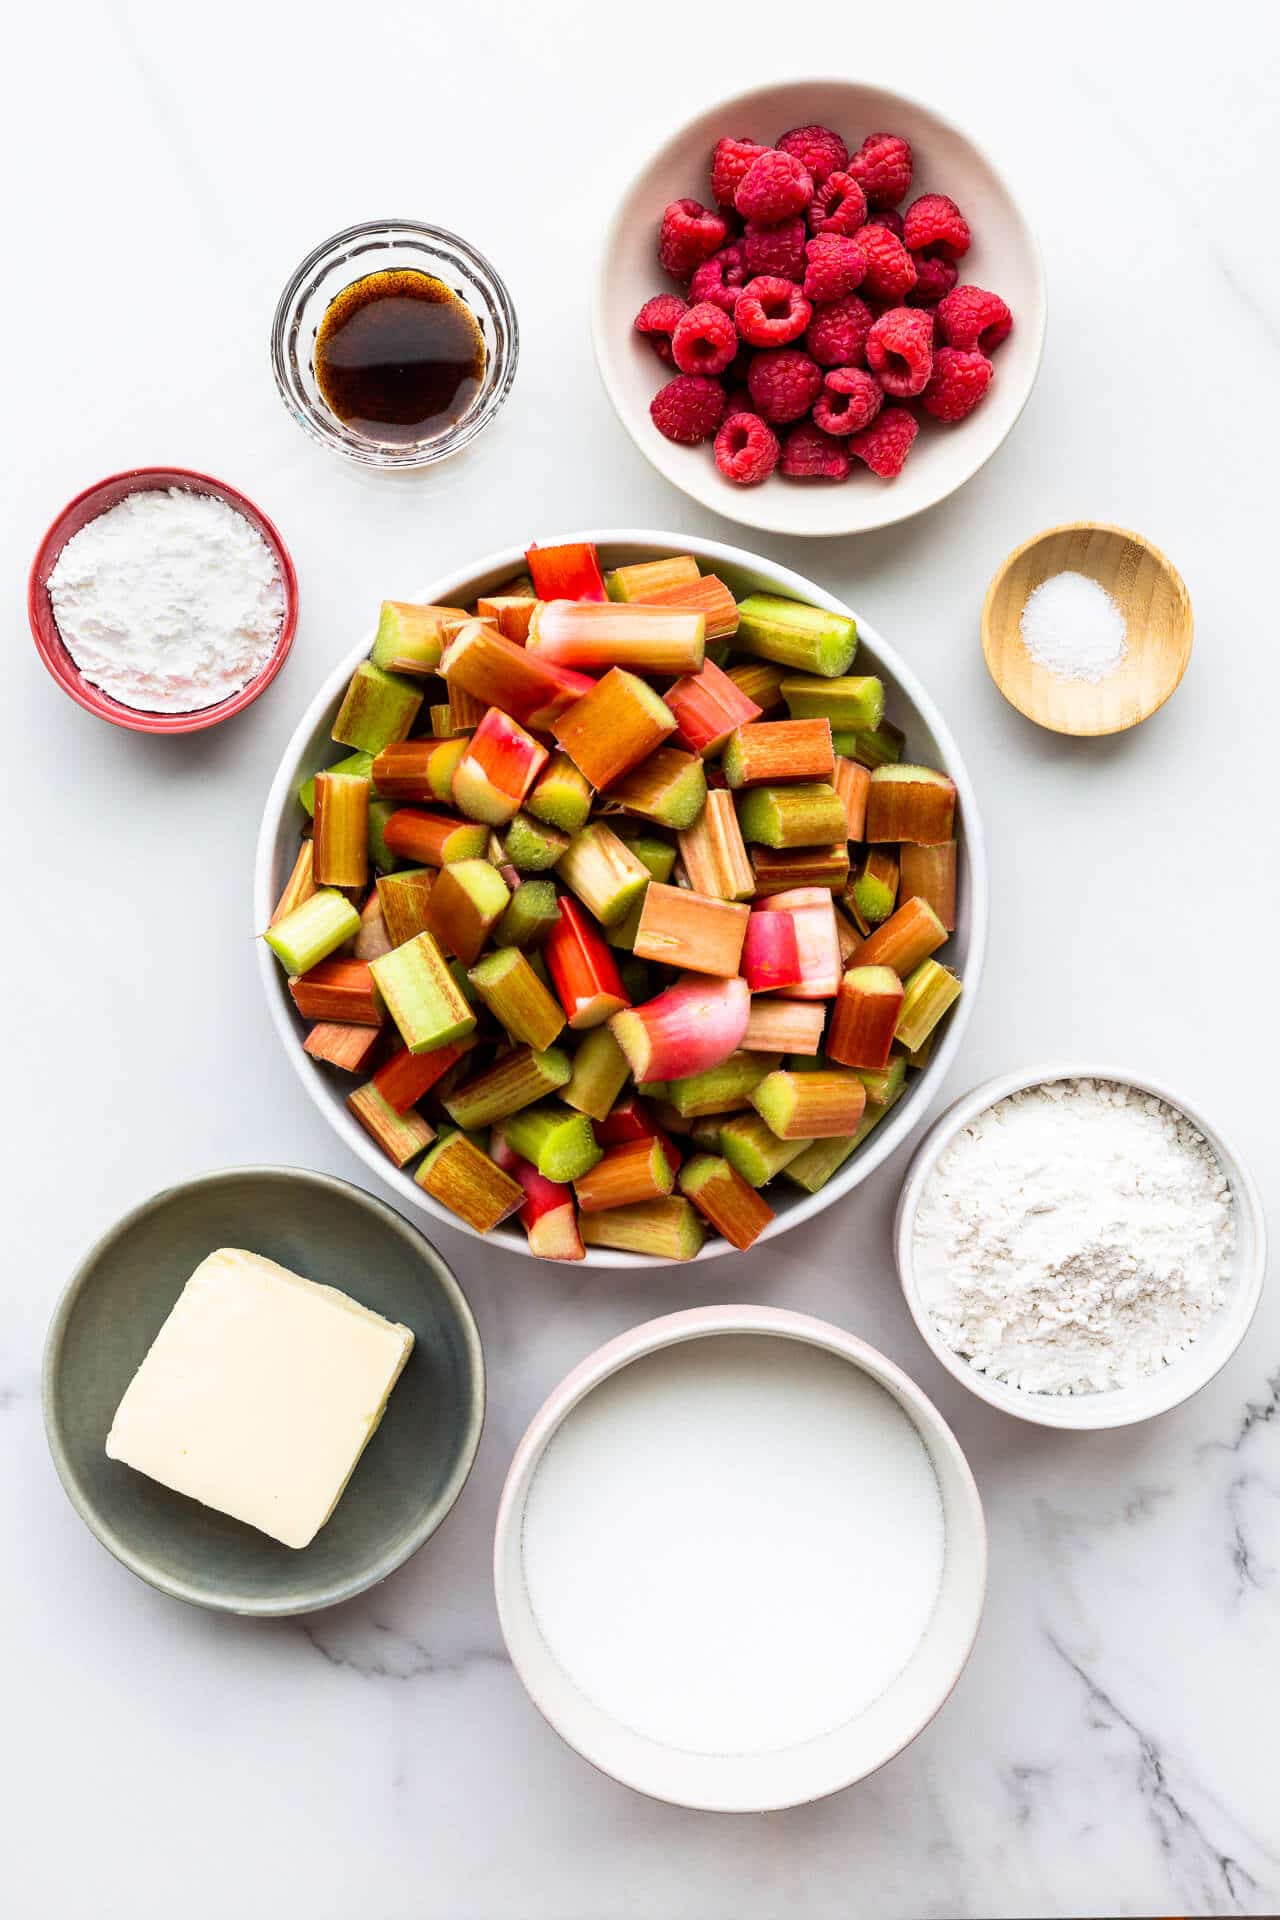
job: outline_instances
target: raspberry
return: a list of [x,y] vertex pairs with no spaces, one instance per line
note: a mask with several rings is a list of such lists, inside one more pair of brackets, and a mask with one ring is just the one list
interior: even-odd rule
[[725,406],[724,392],[717,380],[701,375],[679,375],[662,387],[651,402],[650,413],[656,427],[667,439],[684,444],[696,444],[715,433],[723,419]]
[[849,453],[863,460],[872,471],[882,478],[891,479],[900,473],[919,430],[915,417],[904,407],[886,407],[871,424],[848,440]]
[[905,214],[903,238],[906,245],[912,252],[925,252],[948,261],[955,261],[968,251],[971,239],[970,228],[955,202],[945,195],[927,194],[914,201]]
[[994,373],[991,363],[982,353],[945,346],[938,350],[933,363],[933,374],[921,395],[921,407],[935,419],[947,423],[954,423],[966,417],[986,395]]
[[825,375],[823,392],[813,407],[813,423],[824,432],[840,436],[857,432],[868,426],[880,409],[884,395],[875,379],[864,370],[853,368],[838,368]]
[[916,282],[916,269],[909,253],[899,240],[883,225],[868,223],[858,233],[851,243],[860,251],[864,265],[862,280],[864,294],[900,302]]
[[763,418],[771,423],[787,423],[801,418],[810,408],[822,386],[822,371],[808,355],[796,349],[785,348],[757,353],[750,365],[748,384],[753,404]]
[[976,286],[966,284],[947,294],[938,306],[938,319],[944,340],[950,346],[966,351],[979,351],[989,355],[1010,333],[1013,323],[1009,308],[999,296]]
[[815,307],[806,338],[806,345],[813,358],[822,366],[858,366],[863,362],[867,337],[873,321],[871,310],[856,294],[849,294],[836,301]]
[[799,282],[803,278],[805,266],[806,227],[803,217],[795,217],[770,228],[747,222],[741,244],[746,270],[749,276],[763,275],[783,277]]
[[789,130],[777,142],[778,149],[798,159],[811,176],[815,189],[821,186],[831,174],[845,169],[849,157],[847,147],[839,135],[824,126],[814,124]]
[[813,182],[806,168],[792,155],[769,149],[754,160],[738,187],[735,197],[735,208],[746,219],[760,225],[774,225],[806,209],[813,195]]
[[724,380],[726,400],[725,420],[736,414],[751,414],[755,412],[755,407],[746,384],[731,384]]
[[791,477],[821,478],[839,481],[847,478],[850,470],[850,459],[842,441],[825,433],[811,422],[805,421],[787,435],[782,448],[780,472]]
[[693,303],[711,301],[731,315],[739,292],[747,276],[740,244],[729,244],[705,260],[695,269],[690,282],[690,298]]
[[659,358],[667,364],[673,364],[671,337],[678,322],[687,310],[685,301],[679,295],[666,294],[656,296],[647,301],[637,315],[633,324],[636,330],[645,337]]
[[892,208],[878,210],[869,217],[868,224],[884,226],[901,241],[904,235],[904,223],[902,215]]
[[734,322],[722,308],[710,301],[692,307],[681,317],[670,339],[675,363],[683,373],[716,376],[729,366],[738,351],[738,336]]
[[[867,363],[886,394],[899,398],[911,397],[922,392],[929,380],[933,364],[933,328],[932,315],[904,306],[891,310],[875,322],[869,333],[866,346]],[[690,321],[687,315],[673,339],[678,365],[680,361],[680,332]]]
[[758,277],[750,281],[740,294],[734,312],[734,323],[743,341],[752,346],[768,348],[785,346],[796,340],[808,327],[812,313],[811,304],[791,281],[780,277]]
[[669,204],[662,217],[658,251],[661,265],[677,279],[688,279],[697,265],[720,249],[725,243],[727,232],[725,220],[722,216],[703,207],[696,200],[685,198]]
[[711,187],[714,199],[721,206],[732,206],[737,188],[754,160],[769,149],[759,143],[744,139],[722,138],[717,143],[713,153],[711,172]]
[[913,166],[911,148],[905,140],[891,134],[877,133],[868,136],[850,159],[847,170],[861,183],[869,204],[876,207],[892,207],[905,197],[911,186]]
[[766,478],[778,463],[780,449],[777,437],[756,413],[749,411],[729,414],[717,434],[714,449],[717,468],[726,478],[740,485],[756,484]]
[[919,307],[934,306],[955,286],[958,276],[958,268],[952,263],[940,257],[918,252],[911,255],[917,274],[916,284],[907,296],[908,304]]
[[807,262],[803,284],[805,296],[815,301],[832,302],[853,291],[862,281],[867,265],[858,238],[836,233],[824,233],[816,236],[808,243],[806,250]]
[[829,232],[852,234],[863,224],[867,216],[866,198],[858,181],[850,173],[838,171],[831,174],[822,186],[816,189],[814,199],[809,208],[809,225],[814,234]]

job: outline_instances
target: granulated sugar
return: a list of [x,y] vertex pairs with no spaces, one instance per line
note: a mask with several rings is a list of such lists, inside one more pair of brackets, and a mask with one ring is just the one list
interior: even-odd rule
[[1047,579],[1030,594],[1022,611],[1020,626],[1021,637],[1030,657],[1057,678],[1097,683],[1117,668],[1127,654],[1125,615],[1111,596],[1091,578],[1073,571],[1063,571]]

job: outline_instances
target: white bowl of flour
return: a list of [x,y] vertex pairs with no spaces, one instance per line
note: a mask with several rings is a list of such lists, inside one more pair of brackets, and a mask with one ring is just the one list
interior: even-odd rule
[[1093,1430],[1129,1425],[1177,1406],[1217,1374],[1242,1341],[1258,1304],[1265,1265],[1265,1226],[1255,1182],[1223,1135],[1181,1096],[1143,1076],[1108,1065],[1057,1063],[994,1078],[955,1103],[921,1140],[899,1198],[894,1247],[905,1298],[922,1336],[947,1371],[979,1397],[1017,1417],[1053,1427]]

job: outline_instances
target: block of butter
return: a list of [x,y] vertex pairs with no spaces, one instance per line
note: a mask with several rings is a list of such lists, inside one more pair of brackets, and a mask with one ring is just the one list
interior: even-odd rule
[[413,1345],[413,1334],[326,1285],[317,1284],[249,1251],[223,1247],[209,1254],[192,1274],[118,1405],[105,1453],[177,1491],[257,1528],[291,1548],[305,1548],[332,1513],[382,1413]]

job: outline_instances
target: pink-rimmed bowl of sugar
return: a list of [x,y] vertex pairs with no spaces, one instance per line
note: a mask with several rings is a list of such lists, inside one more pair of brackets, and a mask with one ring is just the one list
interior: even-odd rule
[[[298,583],[292,558],[273,522],[246,496],[214,477],[186,468],[127,469],[97,482],[73,498],[54,519],[40,543],[30,571],[28,587],[29,622],[37,650],[50,675],[73,701],[90,713],[124,729],[151,734],[187,734],[213,727],[250,706],[277,676],[292,646],[298,615]],[[66,544],[83,528],[132,494],[174,488],[217,498],[242,516],[261,537],[275,560],[283,589],[284,609],[280,629],[265,665],[238,690],[215,704],[181,713],[152,712],[130,707],[108,695],[82,674],[61,636],[49,594],[48,580]]]

